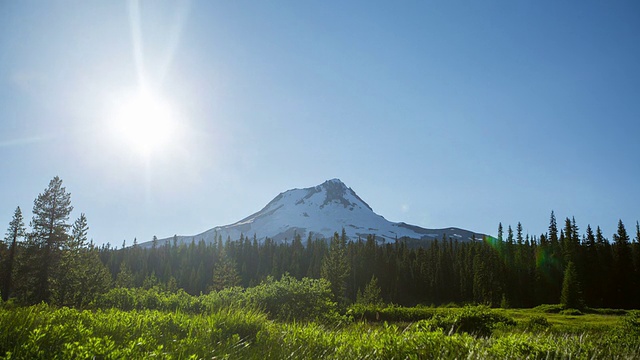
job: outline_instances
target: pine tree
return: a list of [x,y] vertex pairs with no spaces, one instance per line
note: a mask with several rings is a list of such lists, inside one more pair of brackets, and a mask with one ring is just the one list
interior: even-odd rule
[[479,251],[473,258],[473,301],[480,304],[491,304],[493,295],[492,292],[489,270],[485,262],[485,259]]
[[523,239],[523,228],[521,222],[518,222],[516,230],[516,241],[519,246],[522,246],[524,242]]
[[78,219],[74,222],[71,235],[63,245],[61,257],[57,271],[55,285],[52,290],[54,302],[59,305],[72,306],[85,306],[99,294],[107,290],[111,282],[111,277],[105,266],[100,260],[97,251],[94,247],[87,244],[88,226],[86,217],[83,212]]
[[115,284],[116,287],[125,288],[130,288],[134,286],[134,282],[133,275],[131,271],[124,261],[119,266],[119,271],[116,277]]
[[574,263],[570,261],[565,269],[562,289],[560,302],[564,308],[580,309],[583,307],[582,302],[581,296],[580,285],[578,281],[577,274]]
[[632,256],[634,267],[634,274],[633,279],[634,283],[632,284],[635,289],[634,301],[633,308],[640,308],[640,222],[636,221],[636,236],[632,245]]
[[218,291],[229,287],[238,286],[241,280],[237,270],[235,261],[228,256],[223,249],[222,252],[219,256],[218,260],[214,266],[212,280],[211,290]]
[[358,292],[357,301],[355,302],[368,305],[382,305],[383,303],[381,294],[381,290],[378,284],[377,279],[374,274],[362,293]]
[[629,238],[623,223],[620,219],[619,221],[617,234],[614,234],[614,240],[613,275],[612,284],[614,285],[613,294],[617,306],[625,308],[630,308],[634,302],[633,297],[633,268]]
[[558,231],[556,219],[554,212],[553,210],[551,213],[550,219],[549,232],[549,240],[551,243],[553,245],[558,242]]
[[331,284],[331,291],[336,301],[340,302],[344,302],[346,294],[346,281],[350,273],[349,264],[346,254],[346,240],[344,236],[341,238],[336,232],[331,240],[328,254],[322,259],[321,277],[327,279]]
[[601,276],[602,269],[598,266],[598,259],[596,239],[592,229],[590,225],[587,225],[586,234],[584,241],[583,262],[588,265],[583,268],[584,270],[583,282],[584,286],[584,297],[587,305],[594,307],[600,305],[598,301],[599,298],[598,293],[599,280]]
[[23,259],[30,264],[25,269],[31,273],[23,274],[28,277],[33,277],[35,288],[27,289],[28,293],[25,299],[28,303],[50,302],[52,293],[52,285],[55,281],[55,270],[59,263],[62,244],[67,240],[69,227],[68,220],[73,207],[71,206],[70,195],[62,185],[62,180],[56,176],[50,181],[49,185],[41,195],[40,193],[34,202],[33,212],[34,216],[31,222],[32,231],[28,245],[31,249],[24,254],[29,257]]
[[8,249],[6,257],[0,264],[2,271],[2,276],[0,280],[2,284],[1,292],[3,301],[7,301],[12,291],[13,272],[18,240],[25,237],[26,232],[20,207],[17,207],[6,234],[5,241],[8,246]]

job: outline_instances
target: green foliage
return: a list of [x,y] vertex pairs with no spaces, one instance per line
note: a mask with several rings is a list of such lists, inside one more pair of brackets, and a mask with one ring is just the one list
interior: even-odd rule
[[350,306],[347,311],[347,314],[357,320],[363,320],[377,322],[415,322],[421,320],[432,318],[438,311],[438,309],[426,307],[404,307],[393,305],[383,306],[372,304],[363,304],[357,303]]
[[137,310],[147,310],[178,311],[192,313],[200,313],[206,310],[207,308],[205,299],[192,296],[180,289],[174,293],[163,292],[160,288],[154,287],[149,289],[137,288],[115,288],[100,296],[92,303],[92,308],[105,309],[117,309],[126,311]]
[[125,312],[118,310],[111,310],[92,312],[65,308],[55,309],[42,305],[36,307],[17,309],[12,311],[0,310],[0,358],[37,359],[49,359],[54,353],[60,359],[94,358],[117,359],[127,358],[140,359],[153,357],[166,358],[212,358],[220,354],[228,356],[245,352],[239,345],[244,346],[254,340],[260,332],[268,328],[269,324],[264,315],[253,311],[244,311],[229,309],[206,316],[195,316],[178,313],[151,311],[137,311]]
[[493,330],[500,324],[504,326],[515,326],[516,322],[511,318],[505,315],[493,311],[486,306],[481,305],[479,306],[467,306],[458,310],[450,311],[445,314],[438,314],[431,319],[422,322],[423,326],[428,329],[436,329],[438,328],[451,333],[459,333],[463,332],[478,336],[490,336]]
[[331,321],[339,319],[336,304],[331,299],[331,294],[329,283],[323,279],[313,279],[305,278],[298,280],[286,274],[278,281],[270,277],[259,285],[245,290],[237,287],[229,288],[199,296],[191,296],[181,289],[175,292],[168,292],[163,290],[158,286],[147,289],[141,288],[115,288],[97,298],[92,304],[92,308],[105,309],[113,308],[127,311],[148,309],[166,311],[178,311],[196,314],[204,312],[213,312],[225,308],[262,309],[270,318],[285,321]]
[[535,311],[546,313],[559,313],[564,309],[562,305],[556,304],[546,304],[542,305],[539,305],[532,309]]
[[218,291],[230,287],[238,286],[240,283],[240,278],[236,268],[236,264],[234,260],[230,258],[223,253],[218,261],[215,265],[213,271],[212,290]]
[[632,336],[640,337],[640,310],[633,310],[628,313],[623,319],[622,324],[622,328],[624,332]]
[[299,281],[286,273],[278,282],[270,277],[259,285],[246,290],[246,299],[247,303],[258,306],[266,311],[271,318],[286,321],[292,320],[305,321],[320,320],[324,321],[336,319],[338,314],[336,304],[332,299],[330,283],[324,279],[314,279],[304,278]]
[[583,315],[583,314],[580,310],[576,309],[574,309],[568,308],[570,309],[565,309],[560,312],[561,315],[576,316]]
[[579,309],[583,308],[583,303],[581,298],[581,294],[580,285],[578,281],[578,275],[574,263],[570,261],[567,265],[564,274],[563,284],[560,301],[564,308],[568,309],[570,308],[575,309]]
[[536,315],[529,318],[529,319],[526,323],[525,327],[527,330],[534,331],[545,329],[551,326],[551,325],[546,317],[540,315]]
[[345,230],[343,229],[341,237],[335,232],[330,244],[329,253],[323,258],[321,272],[321,276],[328,281],[335,301],[341,303],[345,303],[346,281],[350,272],[349,264],[346,251],[346,239]]
[[5,243],[0,242],[0,291],[1,295],[0,299],[3,301],[7,301],[13,289],[13,274],[17,249],[19,240],[25,237],[26,232],[20,207],[17,207],[15,211],[4,239]]
[[362,293],[358,292],[358,297],[357,295],[356,303],[367,305],[375,305],[379,306],[383,305],[383,302],[381,294],[381,290],[378,285],[378,281],[376,277],[372,276],[371,280],[367,285]]
[[[548,325],[541,316],[530,318],[531,329],[525,332],[504,326],[490,336],[470,336],[462,327],[469,329],[481,318],[496,326],[513,322],[509,318],[485,307],[469,307],[457,309],[429,309],[437,314],[432,319],[401,326],[385,322],[373,324],[362,322],[328,326],[317,323],[275,322],[267,319],[266,314],[249,308],[225,307],[202,314],[192,314],[180,311],[98,309],[92,311],[53,307],[42,304],[30,307],[0,307],[0,359],[90,359],[94,358],[107,359],[188,359],[211,358],[234,359],[256,358],[271,359],[410,359],[436,358],[441,359],[570,358],[581,359],[604,358],[634,358],[640,349],[640,312],[631,312],[621,320],[618,328],[608,331],[586,329],[573,333],[558,333],[542,330]],[[447,320],[454,331],[433,326],[434,322]],[[483,331],[468,331],[476,335],[480,335]],[[209,300],[211,294],[200,297]],[[226,296],[235,297],[230,291]]]

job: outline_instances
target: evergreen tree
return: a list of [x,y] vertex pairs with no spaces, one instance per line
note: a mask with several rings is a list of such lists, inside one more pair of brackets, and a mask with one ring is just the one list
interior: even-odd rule
[[356,302],[359,303],[369,305],[383,305],[382,294],[381,296],[382,291],[378,285],[377,279],[374,274],[362,293],[361,294],[359,290]]
[[331,290],[335,300],[342,303],[345,301],[346,293],[346,281],[350,273],[349,264],[346,254],[346,240],[345,236],[340,237],[336,231],[331,241],[328,254],[322,259],[321,277],[329,281],[331,285]]
[[222,251],[217,262],[214,266],[212,280],[212,284],[211,289],[217,291],[221,290],[228,287],[238,286],[240,283],[240,277],[236,268],[236,262],[232,259],[228,257],[224,251]]
[[519,222],[518,222],[516,230],[516,240],[518,245],[521,246],[522,246],[524,242],[523,239],[523,228],[521,223]]
[[550,219],[549,232],[549,241],[550,241],[552,245],[558,242],[558,231],[556,219],[554,212],[553,210],[551,213]]
[[640,308],[640,224],[637,220],[636,225],[636,235],[633,242],[632,247],[632,255],[634,267],[634,271],[633,282],[632,286],[635,288],[635,295],[632,297],[635,299],[633,307],[637,309]]
[[50,302],[52,293],[52,285],[55,281],[54,275],[59,263],[62,244],[67,240],[69,227],[68,220],[73,207],[71,206],[70,195],[62,185],[62,180],[56,176],[51,181],[43,193],[39,194],[34,203],[33,212],[34,216],[31,222],[32,231],[28,245],[31,249],[25,252],[24,262],[29,263],[23,268],[28,272],[22,275],[33,278],[35,287],[27,290],[28,292],[23,299],[29,303]]
[[577,276],[578,276],[573,262],[569,262],[565,270],[560,302],[564,308],[582,309],[582,303],[580,287]]
[[590,225],[587,224],[586,235],[583,246],[585,248],[583,252],[583,262],[589,265],[582,268],[584,269],[583,281],[584,286],[584,296],[586,304],[592,307],[599,306],[599,293],[598,289],[602,270],[598,265],[598,252],[595,235]]
[[133,275],[131,271],[124,261],[120,265],[119,271],[116,278],[115,282],[115,286],[122,288],[130,288],[134,286],[134,282]]
[[614,241],[613,274],[612,283],[614,286],[613,291],[614,300],[618,307],[630,308],[634,302],[633,295],[633,268],[629,238],[623,223],[620,219],[619,221],[617,234],[614,234]]
[[0,279],[2,286],[0,290],[2,294],[2,300],[7,301],[11,293],[13,285],[12,286],[14,264],[17,250],[18,240],[25,237],[26,232],[20,207],[17,207],[6,234],[5,241],[8,247],[8,250],[6,256],[0,263],[0,267],[2,270],[2,275]]
[[83,212],[78,219],[74,222],[71,235],[63,246],[52,293],[54,302],[59,305],[72,306],[85,306],[99,294],[104,292],[110,287],[111,277],[105,266],[101,261],[95,248],[87,244],[88,225],[86,217]]

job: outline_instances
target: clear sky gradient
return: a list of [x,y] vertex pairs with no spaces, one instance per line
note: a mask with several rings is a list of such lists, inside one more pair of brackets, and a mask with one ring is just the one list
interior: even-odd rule
[[[457,227],[495,235],[499,222],[515,227],[519,220],[532,236],[547,231],[551,209],[560,221],[574,215],[581,230],[599,225],[610,239],[620,218],[632,234],[640,214],[640,5],[638,1],[497,1],[342,2],[280,1],[12,1],[2,1],[0,7],[0,225],[6,229],[16,206],[20,206],[29,222],[34,200],[58,174],[72,196],[73,218],[86,213],[94,242],[118,245],[179,234],[191,235],[236,221],[258,210],[281,191],[317,185],[330,178],[340,178],[385,218],[430,228]],[[175,127],[160,147],[144,152],[111,130],[117,106],[143,83],[168,104]]]

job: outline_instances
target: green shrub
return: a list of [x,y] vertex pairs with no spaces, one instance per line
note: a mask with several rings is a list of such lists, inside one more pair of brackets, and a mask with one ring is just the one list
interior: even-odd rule
[[533,308],[534,312],[535,311],[546,313],[559,313],[564,309],[562,305],[558,304],[543,304],[545,305],[540,305]]
[[382,306],[362,304],[353,304],[347,309],[347,314],[357,320],[365,320],[375,322],[382,322],[386,321],[391,322],[414,322],[432,318],[438,310],[434,308],[422,307],[403,307],[391,305],[387,306]]
[[246,303],[259,307],[269,314],[270,318],[285,321],[312,321],[316,320],[329,321],[338,319],[337,304],[331,300],[331,291],[329,282],[324,279],[316,279],[304,278],[299,280],[285,273],[278,282],[271,277],[256,287],[245,289]]
[[561,315],[576,316],[583,315],[583,314],[580,310],[576,309],[565,309],[560,312]]
[[586,313],[590,313],[604,315],[626,315],[628,312],[628,310],[620,309],[600,308],[587,308],[583,311]]
[[629,311],[627,315],[623,317],[622,322],[622,327],[625,332],[629,334],[632,334],[636,336],[640,336],[640,310],[633,310]]
[[463,332],[479,336],[490,336],[492,332],[498,325],[505,326],[515,326],[516,322],[511,318],[493,311],[485,305],[478,306],[467,306],[461,309],[451,311],[447,314],[437,314],[432,319],[422,322],[421,325],[425,330],[432,331],[436,329],[441,329],[446,332],[451,333],[459,333]]
[[278,282],[271,277],[255,287],[246,289],[234,287],[212,292],[206,295],[192,296],[181,290],[172,293],[164,291],[157,287],[147,289],[141,288],[115,288],[97,298],[92,305],[94,309],[118,309],[126,311],[139,310],[179,311],[196,314],[205,312],[210,313],[228,308],[261,309],[268,313],[271,318],[286,321],[290,320],[305,321],[321,320],[325,321],[339,318],[336,305],[331,299],[331,294],[329,283],[323,279],[313,279],[305,278],[298,280],[286,274]]
[[551,326],[551,325],[546,317],[540,315],[536,315],[529,318],[529,319],[526,323],[525,328],[528,330],[536,330],[545,329]]

